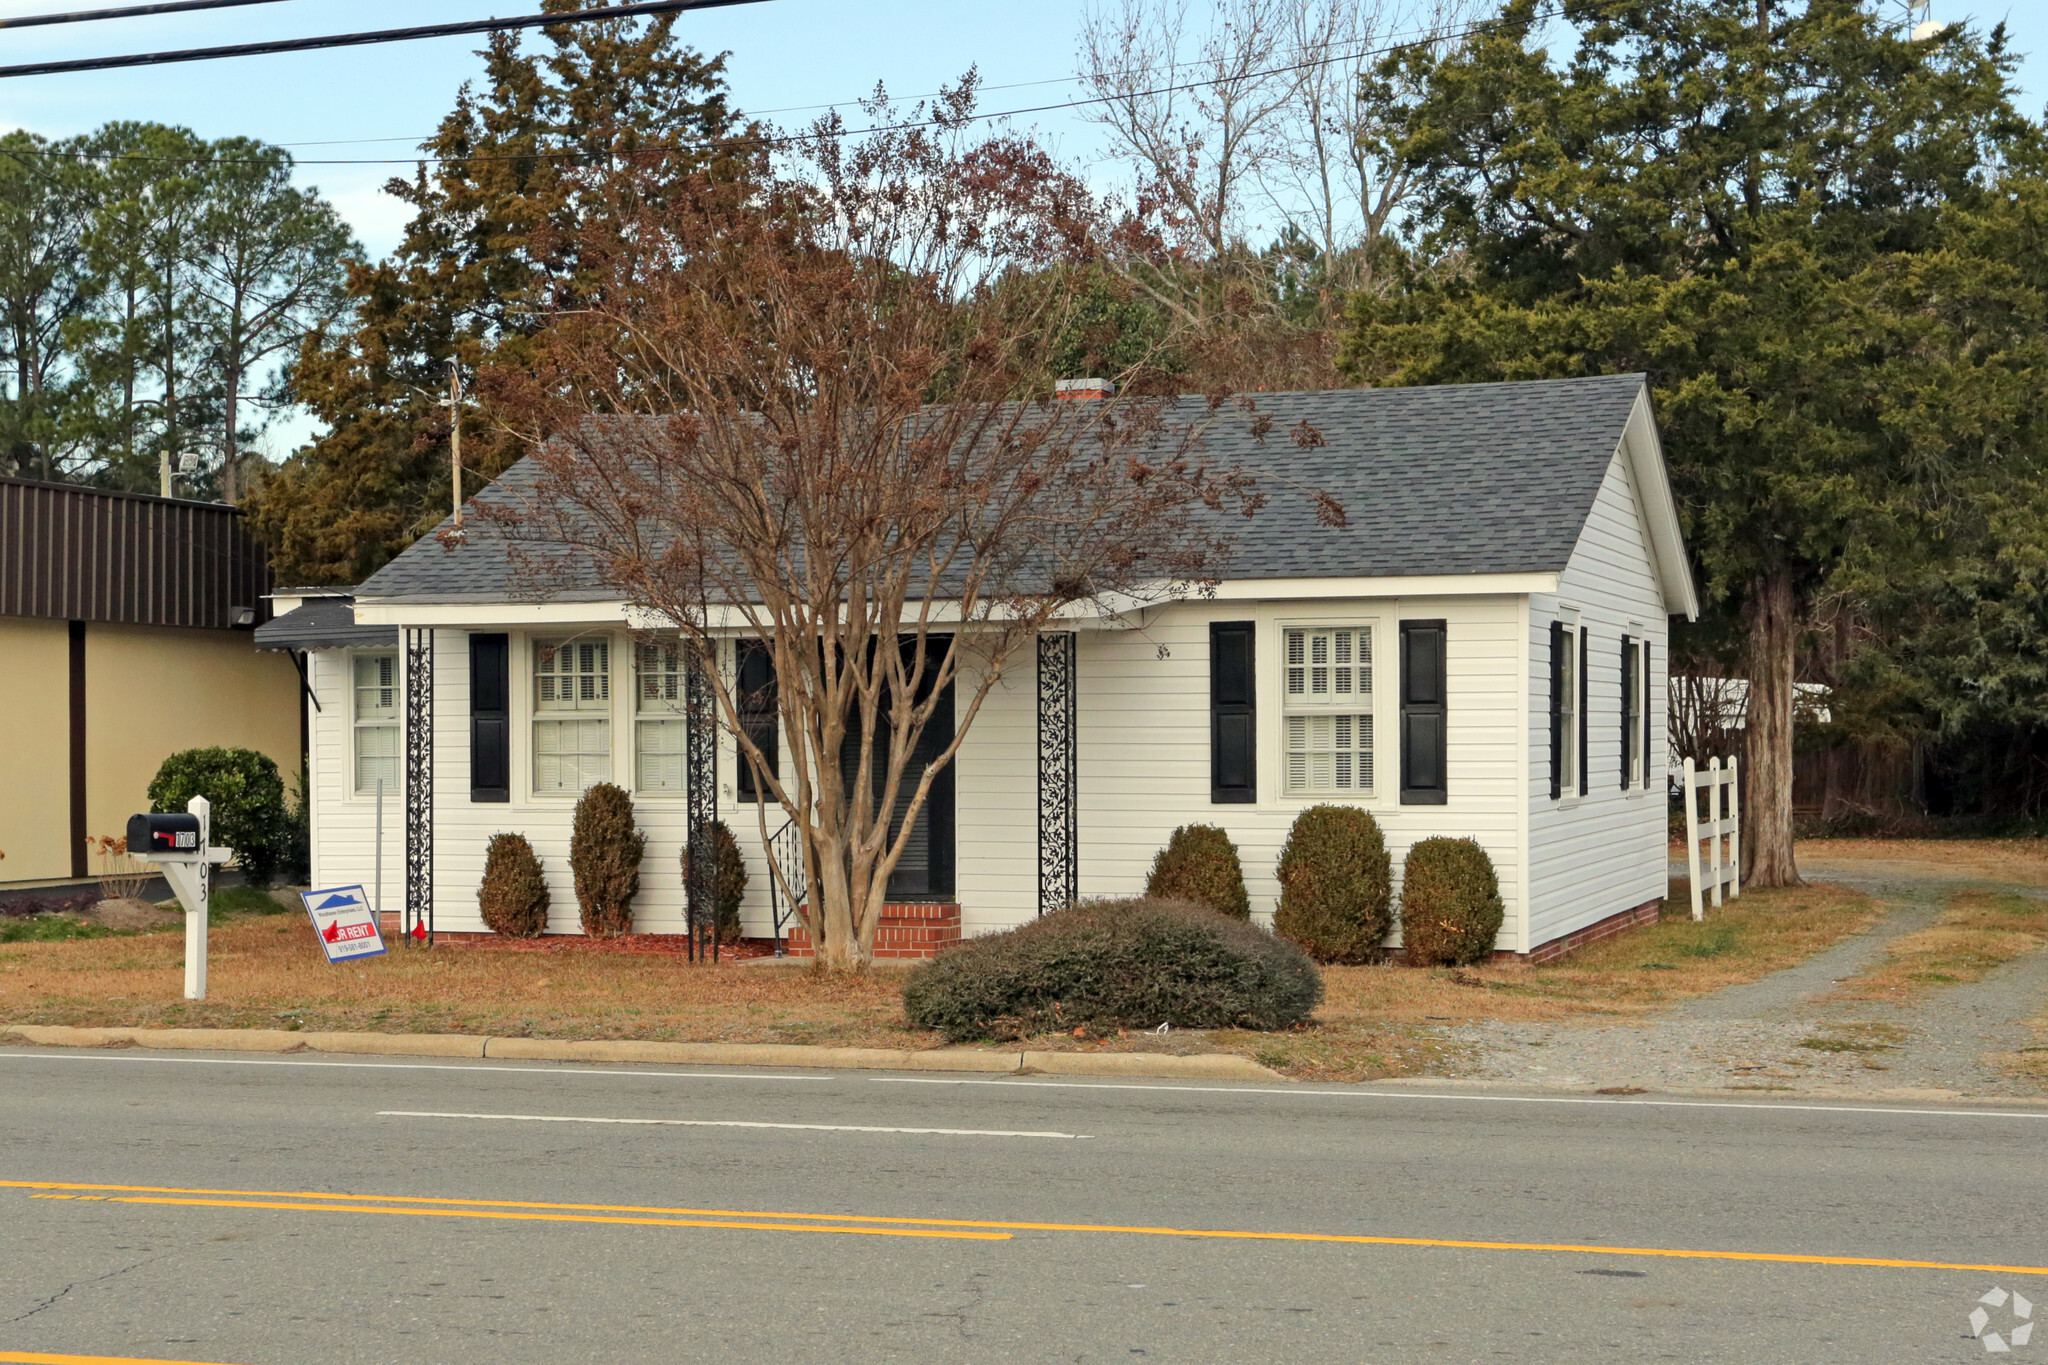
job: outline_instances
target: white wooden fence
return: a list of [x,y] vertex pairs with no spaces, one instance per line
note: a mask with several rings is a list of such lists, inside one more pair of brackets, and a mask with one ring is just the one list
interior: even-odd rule
[[[1740,897],[1740,856],[1738,764],[1732,757],[1724,767],[1720,758],[1713,758],[1705,770],[1698,769],[1690,756],[1683,763],[1691,915],[1695,921],[1704,919],[1704,897],[1710,890],[1713,906],[1722,906],[1724,885],[1730,898]],[[1708,792],[1708,813],[1704,820],[1701,815],[1699,792]],[[1710,850],[1703,860],[1701,846],[1704,839]]]

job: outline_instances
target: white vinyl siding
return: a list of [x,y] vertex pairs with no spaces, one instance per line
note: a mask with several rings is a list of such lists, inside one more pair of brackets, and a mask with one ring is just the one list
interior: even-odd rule
[[1372,627],[1290,627],[1283,631],[1285,695],[1283,775],[1287,794],[1370,794],[1374,782],[1372,650]]
[[[1652,731],[1662,735],[1668,655],[1667,607],[1644,536],[1625,450],[1612,460],[1555,594],[1536,594],[1530,603],[1530,946],[1540,945],[1661,897],[1667,889],[1666,815],[1660,801],[1642,799],[1640,786],[1621,787],[1623,698],[1620,675],[1621,637],[1640,637],[1650,642],[1650,666],[1639,704],[1649,708]],[[1566,800],[1554,802],[1548,796],[1550,620],[1567,620],[1575,652],[1584,627],[1583,690],[1574,679],[1571,703],[1585,693],[1587,716],[1571,718],[1567,749],[1583,766],[1587,795],[1578,798],[1579,774],[1574,772]],[[1581,729],[1587,738],[1582,751],[1575,742]],[[1640,736],[1640,712],[1630,733]]]
[[354,794],[374,797],[380,781],[387,795],[395,797],[399,790],[401,744],[398,701],[399,667],[396,653],[357,654],[352,657],[352,708]]
[[680,651],[673,643],[640,644],[636,649],[635,728],[635,781],[638,792],[661,796],[682,796],[686,790],[685,747],[685,684]]
[[610,777],[610,644],[607,638],[580,638],[569,640],[540,640],[533,643],[533,786],[537,794],[577,793]]

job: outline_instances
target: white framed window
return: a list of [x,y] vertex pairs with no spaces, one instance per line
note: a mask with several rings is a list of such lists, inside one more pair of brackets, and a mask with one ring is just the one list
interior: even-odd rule
[[1283,627],[1283,769],[1285,790],[1290,794],[1322,794],[1371,795],[1374,788],[1374,750],[1373,626]]
[[1647,663],[1644,639],[1635,633],[1641,628],[1632,624],[1627,646],[1628,653],[1627,682],[1623,699],[1624,752],[1627,759],[1627,785],[1634,790],[1645,790],[1648,784],[1648,760],[1643,721],[1647,692]]
[[610,641],[604,637],[536,641],[532,643],[533,731],[532,782],[536,794],[575,794],[610,777]]
[[399,793],[401,746],[399,704],[399,666],[396,652],[388,653],[360,653],[352,656],[352,716],[355,795],[374,797],[380,780],[389,797]]
[[1560,615],[1561,648],[1556,667],[1557,688],[1556,699],[1557,725],[1554,746],[1557,783],[1560,799],[1573,800],[1581,794],[1583,762],[1581,708],[1584,642],[1578,616],[1574,611]]
[[674,641],[636,644],[635,727],[635,785],[640,792],[666,796],[684,796],[686,789],[685,673],[680,647]]

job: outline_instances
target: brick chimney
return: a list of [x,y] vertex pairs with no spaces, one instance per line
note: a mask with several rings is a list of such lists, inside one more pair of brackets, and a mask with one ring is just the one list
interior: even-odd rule
[[1107,398],[1115,394],[1114,382],[1098,378],[1056,380],[1054,397],[1056,401],[1072,401]]

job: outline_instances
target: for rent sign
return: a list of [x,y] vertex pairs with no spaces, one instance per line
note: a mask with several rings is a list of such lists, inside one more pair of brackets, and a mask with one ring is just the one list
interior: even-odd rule
[[381,954],[387,951],[362,885],[305,891],[302,898],[330,963]]

